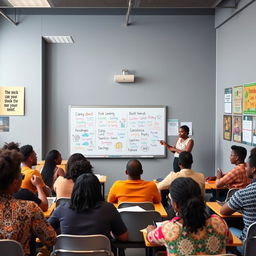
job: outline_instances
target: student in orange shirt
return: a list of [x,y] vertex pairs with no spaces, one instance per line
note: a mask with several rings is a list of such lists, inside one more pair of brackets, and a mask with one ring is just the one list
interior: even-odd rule
[[[21,188],[30,190],[31,192],[35,193],[37,192],[37,188],[32,184],[31,179],[33,175],[38,176],[41,180],[42,178],[40,172],[37,170],[32,169],[32,165],[33,166],[37,164],[37,156],[31,145],[25,145],[20,148],[20,152],[22,155],[22,164],[21,171],[25,176],[25,177],[22,182],[21,187]],[[51,196],[50,195],[49,189],[42,180],[41,186],[44,192],[47,196]]]
[[161,203],[161,197],[156,185],[153,181],[145,181],[141,179],[141,174],[142,176],[143,171],[141,163],[137,160],[131,160],[127,162],[126,171],[126,175],[128,175],[128,180],[122,181],[116,181],[112,186],[109,193],[108,198],[108,202],[114,203],[129,202],[143,202],[147,201],[155,203]]

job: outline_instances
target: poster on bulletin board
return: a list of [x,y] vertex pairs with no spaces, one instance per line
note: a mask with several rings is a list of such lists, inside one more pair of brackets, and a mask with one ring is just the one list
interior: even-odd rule
[[251,116],[244,116],[243,119],[242,132],[243,130],[243,143],[248,145],[252,145],[252,135],[253,121],[253,117]]
[[233,109],[233,114],[242,114],[243,110],[243,87],[241,86],[237,86],[233,88],[233,105],[232,103]]
[[233,141],[236,142],[241,143],[242,141],[242,116],[233,116]]
[[232,116],[230,115],[224,115],[223,118],[223,136],[224,140],[228,140],[231,141],[232,135]]
[[224,112],[227,114],[231,114],[232,112],[232,88],[225,88],[224,93]]
[[245,84],[244,87],[244,91],[243,96],[244,94],[244,101],[243,99],[244,105],[244,111],[243,113],[247,115],[248,114],[252,115],[256,115],[256,83],[253,83],[249,84]]

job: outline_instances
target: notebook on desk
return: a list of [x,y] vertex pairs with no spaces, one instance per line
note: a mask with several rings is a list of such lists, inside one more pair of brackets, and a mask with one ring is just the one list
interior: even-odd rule
[[50,208],[51,205],[56,201],[56,197],[47,197],[48,204],[48,208]]
[[216,200],[217,203],[221,206],[223,206],[225,203],[225,201],[220,201]]

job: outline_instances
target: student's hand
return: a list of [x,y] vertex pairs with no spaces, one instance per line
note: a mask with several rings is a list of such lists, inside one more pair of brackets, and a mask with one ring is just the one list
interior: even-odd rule
[[40,186],[41,186],[42,182],[42,179],[39,177],[35,175],[32,175],[31,180],[31,182],[35,187]]
[[152,231],[157,228],[155,227],[157,226],[152,225],[148,225],[146,229],[148,234],[150,232]]
[[216,178],[219,179],[222,177],[223,177],[223,173],[221,169],[219,168],[218,167],[217,172]]

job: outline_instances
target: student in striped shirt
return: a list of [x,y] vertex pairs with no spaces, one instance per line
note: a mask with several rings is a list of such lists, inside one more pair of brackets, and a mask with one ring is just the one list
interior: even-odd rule
[[[253,179],[252,183],[247,186],[246,188],[238,190],[230,199],[230,200],[221,207],[220,213],[224,215],[230,215],[236,211],[241,210],[243,214],[243,218],[244,226],[243,230],[241,230],[234,228],[229,229],[244,242],[247,232],[249,226],[256,221],[256,154],[251,154],[249,158],[246,167],[247,177]],[[243,249],[242,247],[239,247],[238,250],[242,253]]]

